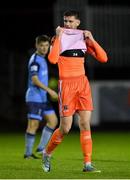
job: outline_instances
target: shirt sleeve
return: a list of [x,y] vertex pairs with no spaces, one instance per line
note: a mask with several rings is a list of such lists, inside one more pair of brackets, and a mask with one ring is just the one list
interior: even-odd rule
[[58,63],[60,52],[60,39],[57,37],[55,37],[55,38],[52,45],[50,49],[50,51],[48,55],[48,60],[53,64],[54,64]]
[[87,52],[97,59],[99,61],[103,63],[107,62],[108,60],[107,54],[106,53],[104,49],[94,40],[95,41],[88,40],[87,42],[86,40],[87,48]]
[[30,72],[31,76],[37,75],[39,71],[39,67],[40,67],[38,63],[37,62],[33,62],[32,64],[31,62],[30,68]]

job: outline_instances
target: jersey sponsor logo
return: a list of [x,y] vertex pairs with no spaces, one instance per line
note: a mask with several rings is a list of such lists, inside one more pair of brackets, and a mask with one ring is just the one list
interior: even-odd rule
[[34,65],[32,66],[31,67],[31,71],[38,71],[38,66]]
[[78,56],[78,53],[73,53],[73,56]]

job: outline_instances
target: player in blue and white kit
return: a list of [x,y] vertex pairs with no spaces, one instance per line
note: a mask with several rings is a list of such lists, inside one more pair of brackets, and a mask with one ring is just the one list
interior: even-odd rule
[[48,66],[46,60],[46,56],[48,52],[50,45],[50,41],[49,37],[45,35],[41,35],[36,38],[36,51],[31,57],[29,61],[28,68],[28,88],[26,94],[26,102],[28,110],[28,123],[25,136],[25,151],[24,158],[38,158],[31,152],[33,152],[33,148],[35,140],[35,135],[37,130],[39,126],[40,120],[41,122],[43,118],[47,121],[46,125],[43,129],[41,137],[39,144],[37,148],[37,152],[43,152],[43,151],[51,136],[58,122],[56,114],[54,110],[49,102],[47,98],[47,93],[53,98],[58,98],[58,96],[56,92],[48,87]]

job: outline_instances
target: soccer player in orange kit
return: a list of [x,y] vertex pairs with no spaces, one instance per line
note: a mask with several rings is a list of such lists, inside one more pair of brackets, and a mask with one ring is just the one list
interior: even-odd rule
[[[77,29],[80,24],[80,20],[78,12],[74,10],[70,10],[65,12],[63,17],[64,19],[64,28],[58,26],[56,29],[56,36],[54,40],[53,44],[48,57],[50,62],[54,64],[58,63],[59,73],[59,103],[60,123],[59,128],[56,129],[53,134],[46,149],[46,151],[43,155],[43,163],[42,167],[45,173],[50,171],[50,161],[51,155],[55,148],[62,142],[64,137],[69,131],[71,129],[73,118],[72,118],[75,112],[79,113],[80,118],[79,122],[80,134],[80,141],[84,159],[84,163],[83,172],[101,172],[93,167],[91,160],[92,152],[92,143],[90,123],[91,115],[93,108],[93,104],[91,95],[91,91],[88,79],[85,75],[84,62],[85,57],[85,53],[89,53],[100,62],[104,63],[108,61],[107,55],[103,48],[96,42],[91,32],[87,30],[79,30]],[[63,42],[64,39],[62,38],[65,31],[70,30],[70,37],[74,36],[74,32],[83,34],[83,40],[79,40],[79,43],[76,43],[72,46],[67,49],[65,46],[64,42],[67,43],[67,39]],[[84,51],[84,45],[85,44],[86,48]],[[79,47],[80,42],[82,45]]]

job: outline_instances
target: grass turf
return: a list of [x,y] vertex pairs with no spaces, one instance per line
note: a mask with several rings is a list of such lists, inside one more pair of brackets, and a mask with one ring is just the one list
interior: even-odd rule
[[[66,136],[64,140],[61,145],[59,145],[53,155],[52,162],[52,171],[48,173],[43,173],[41,166],[41,160],[27,160],[23,159],[24,149],[24,133],[1,133],[0,136],[0,179],[120,179],[129,179],[130,177],[130,132],[96,132],[92,132],[93,142],[93,162],[96,168],[100,169],[102,173],[86,173],[82,172],[83,165],[82,160],[82,155],[79,140],[79,133],[70,132],[70,134]],[[37,134],[35,146],[38,142],[40,136]]]

